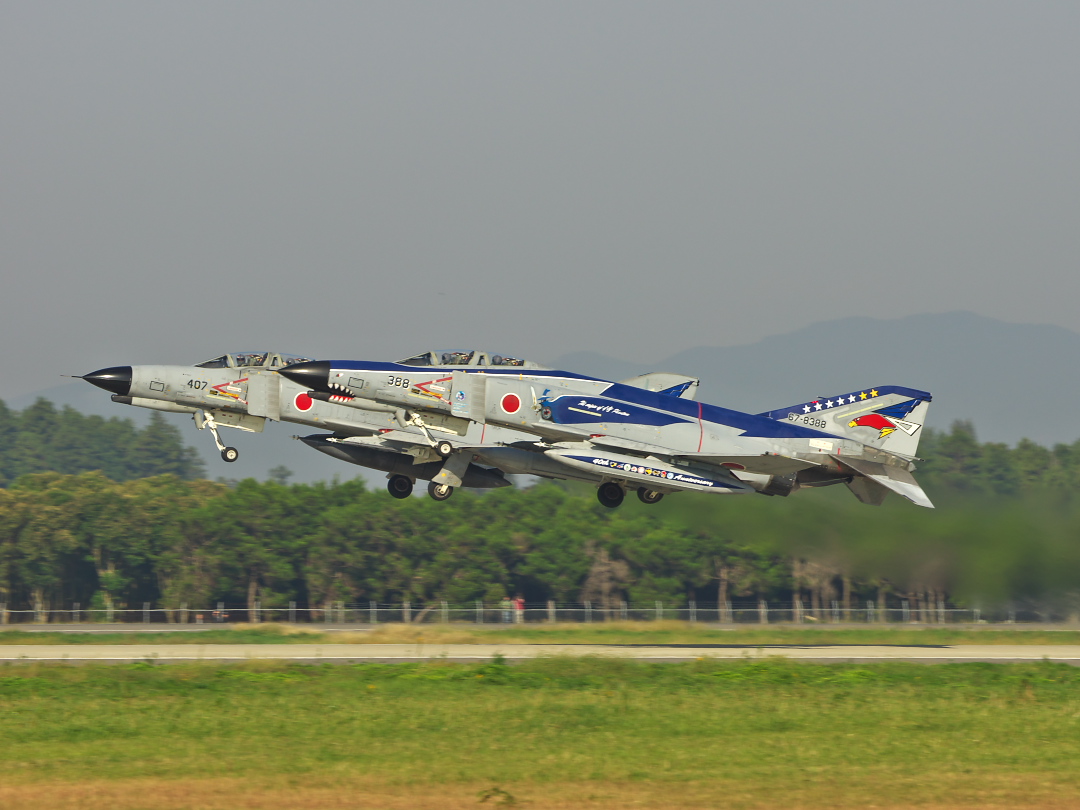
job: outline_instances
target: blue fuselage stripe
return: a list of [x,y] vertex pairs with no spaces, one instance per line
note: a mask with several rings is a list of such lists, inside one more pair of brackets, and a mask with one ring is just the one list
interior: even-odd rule
[[[606,418],[602,421],[659,426],[685,421],[697,422],[699,415],[703,422],[713,423],[740,430],[744,436],[762,438],[793,438],[836,437],[831,434],[779,421],[760,415],[754,415],[648,390],[565,371],[514,367],[507,368],[446,366],[414,366],[388,362],[331,361],[330,365],[333,370],[406,373],[429,372],[433,374],[449,374],[456,371],[473,374],[502,375],[556,380],[561,379],[606,383],[607,387],[597,394],[585,397],[594,400],[599,397],[640,406],[648,411],[638,411],[643,421],[638,421],[631,416],[614,419]],[[573,422],[560,420],[563,424],[588,425],[589,421],[582,419]],[[560,396],[556,401],[568,398]]]

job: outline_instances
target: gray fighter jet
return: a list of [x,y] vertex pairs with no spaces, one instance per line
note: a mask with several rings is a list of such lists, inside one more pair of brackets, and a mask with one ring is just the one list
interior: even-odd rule
[[[798,490],[844,483],[861,502],[878,506],[891,491],[925,508],[933,506],[912,475],[917,447],[931,397],[928,392],[896,386],[873,387],[815,399],[754,415],[694,401],[696,379],[660,373],[617,383],[548,368],[527,361],[479,352],[426,353],[395,363],[371,361],[316,361],[291,364],[278,372],[306,389],[358,409],[399,408],[404,422],[422,432],[434,447],[433,430],[448,430],[464,438],[480,427],[479,441],[447,442],[437,448],[444,460],[432,483],[448,498],[446,487],[470,486],[463,473],[478,463],[506,472],[582,480],[597,484],[600,503],[618,507],[628,490],[635,490],[641,502],[656,503],[669,492],[753,493],[786,496]],[[309,444],[355,463],[366,463],[347,449],[360,440],[337,436],[305,438]],[[391,475],[389,489],[407,493],[419,476],[405,469]],[[492,436],[493,429],[508,429],[529,437],[507,442]]]
[[[236,462],[239,452],[222,441],[220,427],[261,433],[267,420],[289,422],[329,431],[325,436],[310,437],[305,441],[334,456],[394,475],[408,474],[407,480],[430,480],[438,474],[458,443],[476,441],[486,429],[455,421],[450,429],[435,419],[419,428],[405,408],[391,404],[371,403],[360,409],[354,402],[322,392],[313,392],[275,372],[306,361],[304,357],[274,352],[242,352],[224,355],[192,366],[162,365],[122,366],[101,369],[80,378],[111,393],[113,402],[161,411],[190,414],[199,430],[209,429],[224,462]],[[480,488],[502,487],[510,484],[499,470],[471,463],[462,469],[461,485]],[[435,498],[449,497],[453,490],[434,484],[429,490]],[[510,441],[522,435],[494,431],[496,441]],[[412,488],[407,492],[391,488],[397,497],[407,497]]]

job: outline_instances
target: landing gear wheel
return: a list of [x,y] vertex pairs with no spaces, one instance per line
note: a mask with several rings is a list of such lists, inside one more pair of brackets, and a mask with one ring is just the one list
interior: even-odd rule
[[388,480],[387,489],[392,496],[399,499],[403,499],[407,498],[412,494],[413,488],[413,483],[411,479],[402,475],[394,475]]
[[434,446],[435,452],[444,459],[449,457],[453,451],[453,446],[449,441],[444,440],[437,442]]
[[597,496],[600,503],[604,506],[610,508],[617,508],[623,501],[625,493],[621,486],[613,482],[608,482],[601,485],[597,491]]
[[226,462],[234,462],[239,458],[239,453],[237,449],[232,447],[225,447],[221,452],[221,457]]
[[637,496],[642,503],[649,504],[654,504],[659,502],[664,497],[663,493],[652,490],[642,487],[637,490]]
[[450,498],[454,492],[454,488],[447,484],[438,484],[433,481],[428,484],[428,493],[431,498],[436,501],[444,501]]
[[540,411],[540,415],[543,420],[551,421],[553,414],[552,409],[548,406],[543,406]]

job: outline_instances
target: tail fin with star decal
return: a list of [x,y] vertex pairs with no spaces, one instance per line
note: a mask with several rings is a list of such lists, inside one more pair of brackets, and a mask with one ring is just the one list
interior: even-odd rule
[[915,456],[931,397],[928,392],[897,386],[880,386],[832,396],[821,397],[785,408],[764,412],[762,416],[815,429],[909,458]]

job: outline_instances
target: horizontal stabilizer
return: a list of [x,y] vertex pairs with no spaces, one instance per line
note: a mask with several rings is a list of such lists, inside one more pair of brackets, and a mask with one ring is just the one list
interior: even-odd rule
[[[835,460],[858,475],[889,491],[895,492],[917,505],[929,508],[935,507],[909,471],[900,467],[859,459],[847,457],[833,456]],[[848,485],[859,500],[868,503],[880,504],[881,499],[873,500],[877,496],[872,487],[859,486],[861,482],[857,479]]]

